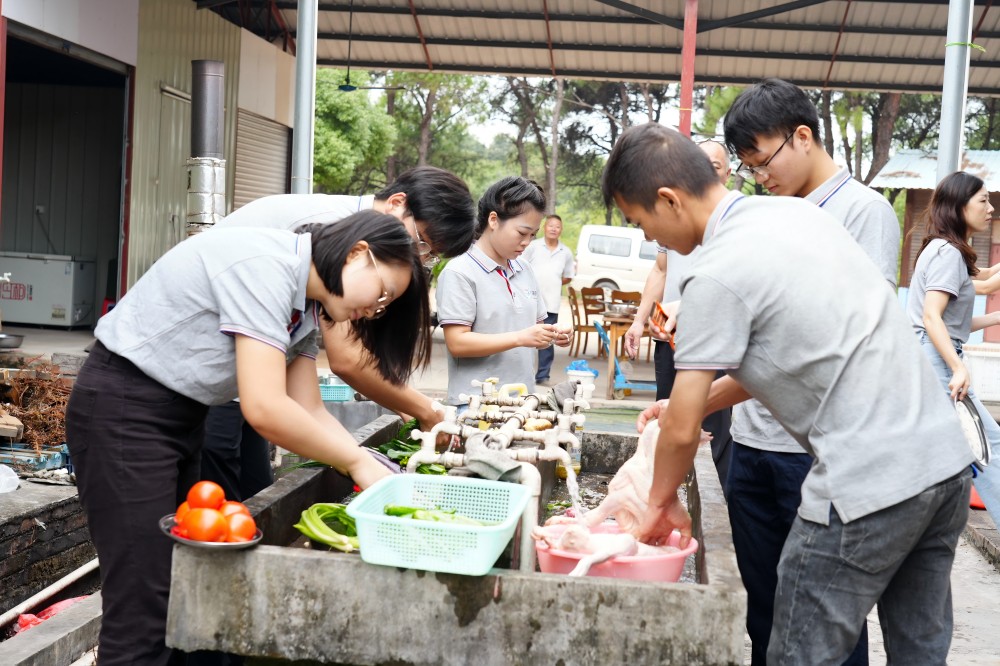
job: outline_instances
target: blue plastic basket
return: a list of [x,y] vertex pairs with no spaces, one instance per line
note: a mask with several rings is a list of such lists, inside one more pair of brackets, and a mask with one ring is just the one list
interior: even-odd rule
[[[367,563],[430,571],[478,576],[487,574],[510,540],[530,497],[528,489],[522,485],[478,479],[412,474],[403,474],[384,478],[357,496],[347,507],[347,513],[356,520],[361,557]],[[484,526],[445,524],[383,515],[386,504],[453,510],[467,517],[491,524]]]
[[330,385],[326,384],[319,384],[321,400],[328,402],[340,402],[352,400],[354,391],[353,388],[345,384]]

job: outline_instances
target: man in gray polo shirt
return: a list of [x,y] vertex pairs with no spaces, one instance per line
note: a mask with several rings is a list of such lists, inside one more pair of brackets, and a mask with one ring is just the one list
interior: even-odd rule
[[[650,508],[638,535],[646,543],[661,543],[678,527],[684,543],[691,533],[691,520],[676,494],[696,454],[703,415],[752,396],[760,400],[815,461],[802,487],[802,499],[779,564],[774,620],[767,656],[768,665],[840,663],[853,651],[868,612],[879,601],[882,626],[893,660],[902,663],[945,663],[951,636],[950,572],[956,543],[966,521],[971,457],[955,415],[891,291],[884,288],[884,277],[838,221],[817,206],[792,198],[744,197],[720,185],[692,142],[673,131],[652,123],[626,129],[612,152],[604,172],[603,192],[630,220],[663,245],[686,255],[699,244],[703,248],[682,284],[682,304],[678,315],[676,365],[678,372],[669,404],[661,413]],[[729,375],[713,383],[714,373],[721,368]]]
[[[801,197],[825,210],[840,222],[877,267],[891,290],[895,288],[900,244],[899,222],[888,200],[852,177],[847,169],[838,167],[819,141],[819,117],[814,105],[800,88],[780,79],[767,79],[741,93],[726,114],[724,123],[725,141],[741,161],[738,174],[765,187],[774,195]],[[731,429],[733,448],[727,498],[737,559],[748,595],[747,630],[752,642],[752,666],[764,666],[770,632],[779,558],[800,502],[800,488],[814,461],[760,401],[750,400],[734,406]],[[864,625],[856,650],[845,664],[863,666],[868,663],[867,629]],[[840,298],[854,298],[851,293],[843,293]]]

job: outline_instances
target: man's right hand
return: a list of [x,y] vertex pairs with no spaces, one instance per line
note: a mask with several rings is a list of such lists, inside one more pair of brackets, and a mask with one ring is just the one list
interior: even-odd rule
[[644,331],[644,324],[636,319],[626,332],[624,338],[625,349],[626,353],[630,358],[635,359],[637,355],[640,341]]

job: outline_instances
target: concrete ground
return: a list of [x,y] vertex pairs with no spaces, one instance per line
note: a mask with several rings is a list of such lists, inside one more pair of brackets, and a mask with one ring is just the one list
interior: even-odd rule
[[[959,544],[952,576],[955,628],[948,663],[954,666],[973,665],[1000,665],[1000,594],[1000,537],[991,519],[983,511],[973,511],[965,535]],[[0,365],[8,365],[12,355],[28,357],[55,353],[79,355],[93,339],[91,331],[71,331],[4,325],[4,332],[26,335],[21,348],[12,353],[0,353]],[[637,392],[623,400],[608,401],[604,399],[608,378],[605,358],[596,358],[595,336],[591,335],[587,353],[578,356],[600,372],[595,381],[594,407],[614,406],[640,409],[652,402],[654,395],[647,391]],[[439,329],[434,332],[431,365],[412,379],[412,385],[428,395],[444,397],[447,387],[447,373],[443,332]],[[872,611],[869,620],[871,665],[876,666],[887,663],[876,613]],[[643,340],[638,359],[631,362],[630,376],[645,379],[654,377],[652,364],[645,361],[646,352]],[[572,361],[567,349],[557,348],[552,371],[553,383],[565,380],[565,367]],[[565,299],[559,322],[568,326],[570,318]],[[746,663],[750,663],[748,649]]]

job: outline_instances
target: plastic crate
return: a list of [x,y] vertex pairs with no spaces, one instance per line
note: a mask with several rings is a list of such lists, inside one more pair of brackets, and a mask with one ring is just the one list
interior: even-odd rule
[[971,376],[972,388],[978,398],[984,402],[1000,402],[1000,345],[996,344],[986,343],[982,344],[968,344],[963,347],[963,360]]
[[[430,571],[478,576],[485,575],[492,567],[512,537],[530,496],[528,489],[521,485],[480,479],[404,474],[384,478],[363,492],[348,505],[346,512],[356,520],[361,558],[367,563]],[[467,517],[491,524],[484,526],[457,525],[415,520],[384,515],[383,508],[387,504],[454,510]]]
[[319,384],[321,400],[328,402],[341,402],[353,400],[354,389],[348,385],[344,384],[331,385],[327,384]]

